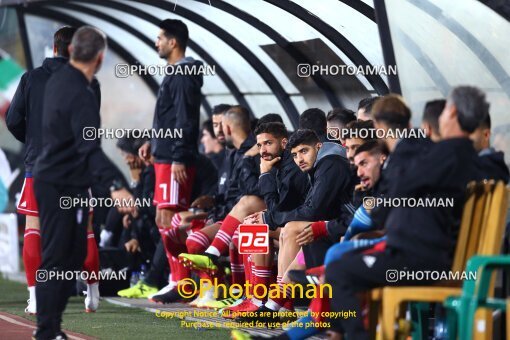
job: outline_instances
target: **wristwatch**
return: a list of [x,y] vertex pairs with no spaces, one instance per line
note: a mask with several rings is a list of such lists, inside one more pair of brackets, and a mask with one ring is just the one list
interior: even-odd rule
[[109,189],[110,189],[110,192],[116,191],[122,189],[124,187],[121,181],[117,179],[115,180],[113,180],[113,181]]

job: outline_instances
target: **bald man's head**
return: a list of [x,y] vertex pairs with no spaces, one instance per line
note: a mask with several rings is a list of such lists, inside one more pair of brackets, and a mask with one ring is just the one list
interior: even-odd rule
[[233,139],[233,135],[247,135],[251,132],[250,117],[249,112],[244,106],[236,105],[238,106],[233,106],[224,114],[222,123],[226,141],[227,145],[232,146],[234,143]]
[[249,112],[244,106],[236,105],[238,106],[233,106],[226,112],[224,117],[229,123],[237,128],[242,129],[246,133],[250,133],[250,117]]

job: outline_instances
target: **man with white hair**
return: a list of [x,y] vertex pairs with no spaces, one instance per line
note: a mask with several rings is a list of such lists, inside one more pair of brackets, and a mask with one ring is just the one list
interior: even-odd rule
[[[84,128],[100,128],[99,103],[90,86],[95,74],[101,66],[106,48],[106,36],[96,28],[84,25],[74,34],[69,48],[70,62],[59,69],[48,81],[45,89],[42,116],[42,149],[33,169],[34,187],[41,224],[42,260],[36,282],[37,316],[37,330],[33,336],[37,339],[67,339],[66,335],[60,329],[62,315],[76,279],[69,279],[67,273],[80,271],[86,255],[87,245],[87,220],[89,208],[84,204],[76,207],[71,204],[75,199],[81,200],[89,197],[88,189],[96,180],[110,189],[114,200],[132,200],[132,196],[121,184],[122,176],[105,155],[101,148],[99,139],[84,139]],[[131,207],[123,207],[122,212],[131,212]]]
[[[427,280],[420,281],[407,278],[395,282],[387,279],[387,270],[427,271],[445,271],[450,269],[455,236],[460,224],[467,182],[483,178],[478,165],[477,153],[469,136],[487,116],[489,104],[485,101],[485,93],[474,87],[462,86],[454,88],[439,119],[439,129],[442,140],[431,146],[428,152],[410,159],[408,165],[390,185],[392,197],[413,197],[417,199],[452,199],[454,204],[443,207],[393,207],[385,220],[387,242],[378,244],[375,249],[363,248],[347,253],[340,259],[329,264],[326,270],[326,282],[332,284],[333,292],[331,302],[331,311],[355,311],[355,317],[344,319],[331,319],[331,329],[334,333],[333,339],[339,338],[338,333],[343,333],[350,339],[368,339],[368,333],[364,326],[360,300],[356,294],[376,287],[395,285],[426,285],[431,282]],[[384,106],[385,102],[383,98],[372,110],[373,117],[393,115]]]

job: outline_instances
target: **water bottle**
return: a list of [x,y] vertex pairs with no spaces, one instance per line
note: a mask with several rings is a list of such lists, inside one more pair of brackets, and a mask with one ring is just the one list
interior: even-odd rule
[[143,281],[144,281],[146,274],[146,265],[144,264],[141,265],[141,270],[139,275],[139,279]]
[[140,273],[137,271],[133,271],[131,274],[130,283],[130,287],[131,287],[135,286],[138,282],[140,278]]
[[436,315],[434,322],[434,339],[437,340],[443,340],[448,339],[448,331],[446,318],[446,314],[443,308],[439,305],[437,305],[435,309],[435,317]]
[[448,337],[448,331],[445,318],[439,318],[435,320],[434,331],[434,339],[437,340],[446,340]]

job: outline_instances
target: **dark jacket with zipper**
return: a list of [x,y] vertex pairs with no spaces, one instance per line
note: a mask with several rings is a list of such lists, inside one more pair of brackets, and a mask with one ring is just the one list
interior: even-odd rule
[[[260,194],[264,199],[268,211],[289,211],[298,207],[303,203],[310,186],[306,173],[302,172],[295,163],[291,155],[289,150],[286,149],[281,156],[282,158],[270,171],[260,175],[258,183]],[[272,226],[273,229],[281,226]]]
[[443,203],[448,199],[453,200],[453,206],[427,207],[396,207],[390,210],[385,225],[388,247],[397,249],[411,256],[415,256],[439,265],[449,266],[455,243],[455,237],[458,233],[464,203],[467,184],[472,180],[479,181],[483,177],[475,150],[471,141],[467,138],[456,138],[446,140],[433,144],[427,152],[412,159],[394,175],[398,176],[391,187],[391,197],[396,197],[429,199],[442,199]]
[[232,209],[241,197],[246,192],[240,182],[242,177],[247,175],[245,172],[243,175],[243,166],[247,165],[242,163],[245,158],[245,153],[252,148],[256,141],[253,135],[249,135],[241,145],[239,149],[235,149],[227,150],[225,160],[219,172],[218,188],[214,196],[215,200],[215,207],[209,217],[215,220],[222,220]]
[[106,156],[101,148],[101,143],[99,139],[88,140],[84,138],[84,127],[99,129],[100,125],[99,105],[97,97],[83,73],[70,64],[66,64],[53,74],[46,84],[42,114],[42,149],[35,163],[33,174],[35,179],[54,184],[75,187],[90,187],[92,183],[97,182],[108,188],[116,182],[121,182],[122,175]]
[[[9,130],[17,140],[25,144],[25,156],[24,160],[26,172],[31,172],[36,159],[41,151],[41,137],[42,115],[44,93],[46,85],[51,75],[68,62],[68,59],[61,57],[47,58],[43,61],[43,65],[23,74],[6,114],[6,124]],[[100,104],[101,95],[98,81],[94,78],[90,86],[93,90]]]
[[[419,157],[427,153],[434,144],[429,138],[406,138],[400,140],[393,151],[388,157],[382,167],[380,178],[373,189],[373,196],[383,198],[390,197],[391,187],[398,179],[399,173],[404,169],[408,167],[412,159]],[[391,208],[382,206],[371,209],[371,217],[376,228],[381,229],[384,225]]]
[[[157,163],[178,163],[187,165],[191,165],[195,164],[198,153],[198,147],[199,123],[201,99],[201,88],[203,84],[203,77],[199,74],[187,75],[189,74],[175,74],[177,71],[173,74],[165,76],[158,92],[153,123],[153,129],[158,130],[165,130],[169,129],[174,138],[153,138],[151,141],[151,151]],[[203,63],[190,57],[186,57],[172,67],[179,68],[183,68],[187,66],[195,66],[197,70]],[[176,135],[176,130],[182,131],[182,138]]]
[[282,226],[291,221],[308,221],[312,222],[322,220],[329,220],[337,218],[343,210],[343,206],[350,203],[350,195],[349,188],[351,185],[351,177],[349,168],[349,164],[346,158],[341,156],[341,146],[335,143],[325,142],[322,146],[318,153],[317,158],[313,167],[308,173],[310,188],[308,191],[303,204],[289,211],[266,211],[264,214],[264,222],[271,226]]

